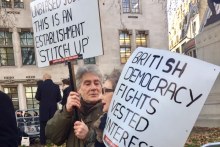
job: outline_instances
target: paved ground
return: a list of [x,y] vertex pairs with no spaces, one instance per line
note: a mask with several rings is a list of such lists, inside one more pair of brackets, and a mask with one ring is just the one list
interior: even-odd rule
[[200,147],[200,146],[205,144],[207,143],[216,142],[220,142],[220,128],[216,128],[200,127],[194,127],[185,145],[185,147]]
[[[194,127],[184,147],[201,147],[201,145],[203,145],[207,143],[216,142],[220,142],[220,128],[216,128],[200,127]],[[48,147],[66,147],[65,145],[59,146],[54,145],[51,143],[49,143],[45,146]],[[41,147],[40,143],[39,145],[39,140],[36,140],[36,144],[33,144],[29,146],[31,147]]]

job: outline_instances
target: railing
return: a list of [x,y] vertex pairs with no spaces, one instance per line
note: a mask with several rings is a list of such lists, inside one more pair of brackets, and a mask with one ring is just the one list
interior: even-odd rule
[[[38,109],[30,109],[26,110],[18,110],[15,112],[17,124],[17,128],[18,127],[20,131],[20,135],[22,136],[25,135],[31,137],[38,137],[40,132],[40,124],[38,112]],[[21,113],[22,111],[22,115]]]

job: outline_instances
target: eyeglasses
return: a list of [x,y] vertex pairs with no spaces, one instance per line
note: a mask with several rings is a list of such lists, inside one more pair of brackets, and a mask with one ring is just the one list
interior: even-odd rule
[[104,87],[103,89],[102,87],[102,94],[104,95],[106,93],[110,92],[114,92],[114,89],[109,89]]

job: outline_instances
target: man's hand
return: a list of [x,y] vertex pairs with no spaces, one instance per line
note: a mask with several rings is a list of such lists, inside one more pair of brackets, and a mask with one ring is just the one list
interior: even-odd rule
[[89,130],[86,124],[82,121],[76,121],[74,124],[74,128],[73,126],[74,132],[76,137],[80,139],[85,139],[89,131]]
[[76,92],[72,92],[74,91],[70,92],[70,93],[67,99],[66,108],[67,112],[68,112],[72,113],[74,108],[75,107],[80,108],[81,107],[80,100],[80,95]]

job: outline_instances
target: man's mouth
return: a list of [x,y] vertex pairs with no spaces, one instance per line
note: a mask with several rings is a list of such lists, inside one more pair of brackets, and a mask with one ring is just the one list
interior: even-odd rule
[[89,94],[94,97],[94,96],[98,96],[98,94]]

